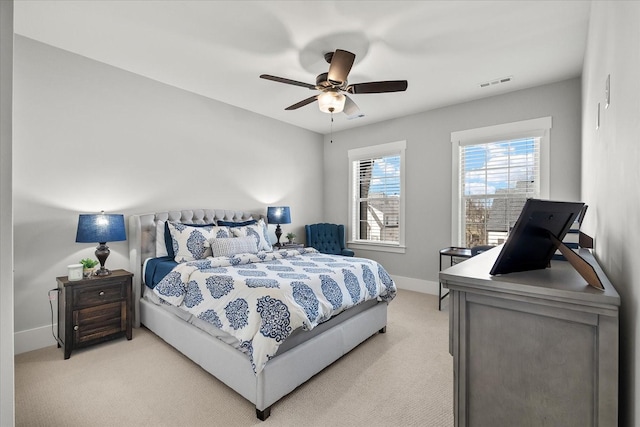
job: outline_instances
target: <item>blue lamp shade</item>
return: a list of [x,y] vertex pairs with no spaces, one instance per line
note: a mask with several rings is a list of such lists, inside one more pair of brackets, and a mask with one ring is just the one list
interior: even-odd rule
[[120,214],[102,214],[80,214],[79,218],[76,238],[76,242],[81,243],[102,243],[126,240],[124,216]]
[[274,246],[281,247],[280,239],[282,232],[280,224],[291,224],[290,209],[288,206],[276,206],[274,207],[268,207],[267,212],[267,219],[268,223],[273,224],[277,224],[275,234],[277,238],[277,242]]
[[290,209],[288,206],[278,206],[276,207],[268,207],[267,214],[267,219],[268,223],[273,224],[291,224]]
[[102,214],[80,214],[78,224],[76,238],[76,242],[81,243],[99,243],[96,249],[95,254],[100,264],[100,268],[95,274],[99,276],[105,276],[111,274],[110,270],[106,269],[104,265],[110,253],[110,251],[105,242],[122,241],[126,240],[124,216],[120,214]]

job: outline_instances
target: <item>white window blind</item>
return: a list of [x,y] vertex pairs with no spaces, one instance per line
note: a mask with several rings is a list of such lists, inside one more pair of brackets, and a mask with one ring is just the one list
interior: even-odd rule
[[351,198],[351,243],[360,244],[372,244],[380,246],[400,246],[404,244],[403,203],[403,164],[405,142],[393,143],[353,150],[348,151],[351,164],[351,186],[350,190]]
[[400,155],[380,157],[354,161],[355,174],[359,177],[356,181],[356,190],[358,194],[356,209],[357,239],[362,240],[398,242],[399,209],[400,193]]
[[524,138],[512,140],[460,146],[460,162],[461,206],[464,212],[462,216],[464,235],[464,246],[469,247],[488,244],[496,245],[504,242],[510,229],[515,223],[527,198],[540,197],[540,138]]
[[549,198],[549,165],[551,117],[540,118],[453,132],[451,136],[453,160],[452,235],[452,244],[467,247],[490,244],[495,245],[502,243],[506,238],[510,229],[515,223],[527,198]]

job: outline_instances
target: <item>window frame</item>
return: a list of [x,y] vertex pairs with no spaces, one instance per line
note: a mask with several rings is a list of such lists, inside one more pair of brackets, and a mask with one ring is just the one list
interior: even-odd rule
[[[348,150],[349,186],[349,210],[348,215],[350,223],[347,244],[349,248],[356,249],[379,251],[398,253],[405,253],[406,249],[405,242],[405,196],[406,191],[405,178],[405,172],[406,164],[405,160],[406,140],[405,140]],[[397,156],[400,155],[400,187],[398,225],[398,243],[364,240],[357,238],[358,225],[356,216],[358,203],[356,199],[358,195],[354,189],[356,184],[357,177],[354,176],[354,162],[377,157]]]
[[540,118],[453,132],[451,133],[452,153],[452,216],[451,241],[454,246],[465,246],[462,213],[462,183],[460,179],[460,147],[510,140],[528,138],[540,138],[539,161],[540,198],[549,199],[550,189],[550,131],[552,127],[552,118],[549,116]]

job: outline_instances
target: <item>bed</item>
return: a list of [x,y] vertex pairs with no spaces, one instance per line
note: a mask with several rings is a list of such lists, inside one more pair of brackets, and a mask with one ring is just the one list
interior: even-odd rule
[[[213,209],[198,209],[161,212],[129,216],[130,265],[134,276],[134,327],[144,326],[255,405],[257,418],[264,421],[271,413],[271,405],[374,334],[386,332],[387,305],[395,295],[395,285],[382,266],[371,260],[353,257],[354,266],[345,263],[346,257],[331,258],[312,249],[300,249],[268,252],[263,250],[228,254],[228,241],[239,247],[251,243],[253,230],[261,224],[265,228],[266,243],[255,237],[255,249],[268,242],[264,215],[250,212]],[[298,291],[293,308],[286,309],[288,322],[286,332],[279,326],[265,326],[265,315],[242,310],[237,312],[249,313],[248,318],[263,316],[255,340],[234,336],[238,316],[226,316],[232,322],[219,322],[225,310],[216,311],[200,307],[203,293],[232,295],[241,290],[236,280],[243,280],[252,293],[259,292],[261,303],[292,299],[291,295],[272,297],[271,292],[283,292],[290,288]],[[178,252],[172,254],[169,231],[173,237],[174,249],[178,250],[176,229],[196,230],[196,226],[202,227],[204,233],[217,230],[218,235],[204,244],[211,253],[202,253],[202,245],[195,244],[201,257],[181,259],[175,268],[165,265],[164,260],[178,259]],[[329,303],[314,296],[304,283],[312,283],[314,273],[322,278],[322,291],[326,296],[340,288],[349,290],[350,296],[339,297],[342,304],[330,318],[326,311],[326,305],[340,305],[331,298]],[[354,268],[364,273],[358,277],[362,282],[362,293],[352,284],[358,282],[351,272]],[[220,280],[230,274],[244,274],[230,284]],[[204,290],[194,297],[189,292],[193,288]],[[332,278],[344,277],[345,281],[338,286]],[[227,308],[245,298],[236,298],[231,303],[225,302]],[[220,236],[221,227],[234,234]],[[182,248],[192,244],[194,239],[180,243]],[[310,310],[309,294],[315,305]],[[357,303],[355,293],[363,299]],[[151,271],[161,272],[155,278]],[[222,224],[220,229],[210,224]],[[243,324],[249,323],[245,314]],[[213,313],[214,322],[207,313]],[[377,285],[378,293],[372,294]],[[216,300],[210,304],[223,303]]]

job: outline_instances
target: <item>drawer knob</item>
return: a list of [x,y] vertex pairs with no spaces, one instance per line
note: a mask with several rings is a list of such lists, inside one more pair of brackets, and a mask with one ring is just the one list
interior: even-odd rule
[[75,324],[74,329],[76,332],[79,328],[79,326],[77,325],[76,326]]
[[104,291],[100,291],[99,295],[102,296],[104,296]]

